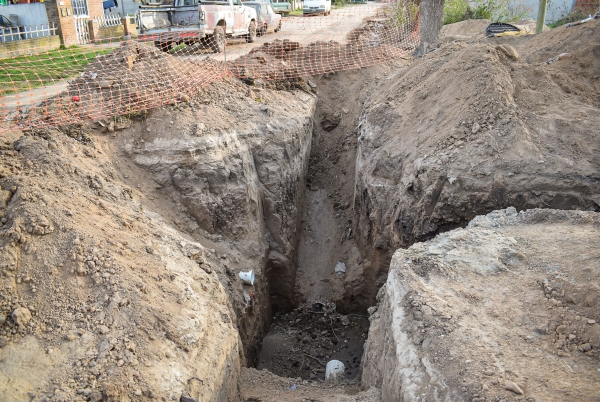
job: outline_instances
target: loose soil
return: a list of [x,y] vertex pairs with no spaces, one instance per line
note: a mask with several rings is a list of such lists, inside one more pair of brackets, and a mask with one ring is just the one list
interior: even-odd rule
[[372,311],[372,321],[364,366],[363,387],[382,386],[382,398],[387,401],[416,400],[525,401],[600,401],[600,317],[599,303],[600,251],[591,245],[600,241],[600,213],[533,209],[519,213],[512,207],[475,218],[466,229],[459,229],[441,234],[431,241],[416,244],[406,250],[398,250],[394,255],[388,280],[378,296],[380,303]]
[[[598,400],[598,255],[592,246],[598,237],[599,186],[597,137],[599,122],[598,20],[573,28],[559,28],[539,36],[495,39],[469,38],[447,43],[420,60],[400,59],[374,67],[274,83],[228,78],[204,87],[196,97],[179,93],[180,103],[138,115],[58,130],[9,133],[0,144],[0,392],[11,400],[177,400],[183,396],[201,400],[343,401],[446,400]],[[330,358],[346,364],[346,378],[339,384],[323,383],[324,366]],[[510,209],[475,219],[468,229],[462,229],[477,215],[508,207],[577,209],[589,212]],[[244,285],[238,272],[253,269],[257,282]],[[163,57],[150,52],[136,62],[152,64]],[[91,91],[109,103],[115,100],[97,86]],[[549,60],[566,51],[569,55],[549,64]]]

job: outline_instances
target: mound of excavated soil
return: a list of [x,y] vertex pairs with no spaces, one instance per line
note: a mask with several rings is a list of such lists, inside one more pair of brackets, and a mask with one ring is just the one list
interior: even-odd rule
[[440,38],[441,42],[449,42],[455,40],[478,39],[484,38],[486,35],[485,29],[492,21],[485,19],[477,19],[475,20],[466,20],[451,24],[444,25],[441,31]]
[[44,107],[37,107],[22,117],[20,123],[37,127],[47,125],[52,126],[76,123],[90,119],[95,119],[147,110],[197,95],[201,88],[232,74],[224,64],[213,60],[183,60],[168,53],[163,52],[149,44],[133,41],[127,41],[108,54],[98,56],[88,64],[78,78],[69,81],[68,89],[57,98],[48,101]]
[[600,264],[600,249],[592,246],[600,241],[600,214],[591,212],[544,210],[536,209],[518,213],[513,207],[475,218],[466,229],[458,229],[439,235],[431,241],[416,244],[394,254],[388,279],[378,296],[379,305],[371,310],[371,326],[364,359],[362,387],[376,386],[382,388],[382,399],[386,401],[440,400],[449,401],[600,401]]
[[[311,140],[314,97],[301,91],[283,93],[257,88],[251,90],[238,80],[225,79],[184,103],[151,111],[134,122],[116,118],[96,126],[7,135],[0,145],[0,400],[28,400],[81,401],[178,400],[185,394],[203,402],[239,400],[237,382],[241,366],[256,361],[260,342],[271,316],[270,303],[290,303],[293,287],[295,250],[293,246],[305,185],[304,180]],[[255,272],[254,286],[241,283],[238,273],[249,269]]]
[[322,74],[351,69],[359,69],[402,57],[406,57],[415,48],[418,37],[407,27],[401,29],[391,26],[388,20],[381,21],[367,21],[364,26],[353,30],[348,35],[348,43],[344,44],[334,41],[316,41],[302,47],[298,42],[276,40],[253,49],[248,55],[241,57],[230,63],[230,67],[235,75],[243,79],[281,80]]
[[[389,256],[394,249],[427,239],[441,231],[464,225],[476,215],[511,206],[519,209],[542,208],[598,210],[600,202],[600,129],[600,21],[593,21],[577,27],[556,29],[542,34],[524,37],[487,39],[469,45],[461,42],[447,44],[405,69],[391,74],[375,87],[361,117],[357,170],[356,206],[359,216],[357,228],[363,245],[372,245],[380,256]],[[546,61],[564,52],[570,53],[550,65]],[[382,272],[387,267],[383,257]]]
[[32,135],[10,134],[3,138],[0,168],[2,193],[0,239],[0,394],[5,401],[43,400],[64,401],[136,400],[154,398],[176,399],[188,393],[207,400],[235,398],[240,356],[236,318],[216,271],[223,269],[223,260],[173,223],[174,207],[161,211],[143,201],[148,189],[142,182],[127,183],[129,170],[113,152],[105,137],[91,134],[88,129],[68,133],[53,131]]

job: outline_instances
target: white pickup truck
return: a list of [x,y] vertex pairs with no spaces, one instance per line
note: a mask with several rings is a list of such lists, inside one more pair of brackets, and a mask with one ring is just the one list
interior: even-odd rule
[[207,43],[213,51],[219,53],[223,51],[227,37],[245,37],[247,41],[251,43],[255,41],[257,32],[257,16],[255,8],[244,6],[240,0],[212,1],[186,0],[174,0],[174,5],[141,6],[138,17],[140,34],[138,38],[141,41],[152,41],[158,47],[167,51],[174,45],[182,44]]

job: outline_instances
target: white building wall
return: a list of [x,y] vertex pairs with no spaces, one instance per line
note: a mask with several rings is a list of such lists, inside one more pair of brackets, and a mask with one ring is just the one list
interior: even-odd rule
[[44,24],[45,27],[48,23],[48,19],[44,3],[29,3],[27,4],[17,4],[2,6],[0,6],[0,14],[10,19],[13,24],[16,23],[10,17],[10,15],[17,15],[19,20],[18,23],[19,26],[38,25]]
[[[556,21],[560,19],[572,11],[576,0],[550,0],[548,5],[547,10],[545,23],[550,23]],[[539,0],[523,0],[523,4],[527,7],[531,9],[530,18],[537,20],[538,11],[539,7]]]

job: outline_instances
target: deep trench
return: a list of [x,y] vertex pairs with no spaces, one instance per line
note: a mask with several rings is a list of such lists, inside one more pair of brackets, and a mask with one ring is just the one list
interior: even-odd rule
[[[356,237],[356,220],[353,202],[355,167],[358,140],[357,125],[366,91],[360,89],[370,83],[369,77],[373,72],[366,70],[339,73],[312,78],[318,85],[318,100],[315,112],[310,157],[307,172],[301,223],[295,253],[295,269],[291,271],[292,278],[287,278],[295,287],[287,302],[281,302],[283,297],[270,283],[271,323],[265,337],[253,348],[260,349],[258,359],[247,363],[261,369],[266,369],[280,376],[317,380],[324,380],[326,362],[333,359],[340,360],[346,365],[346,377],[350,379],[360,376],[360,364],[369,327],[367,309],[374,304],[377,291],[384,282],[386,270],[377,267],[388,267],[391,256],[369,253]],[[350,286],[346,271],[359,269],[363,277]],[[370,265],[362,263],[368,258],[373,261]],[[347,85],[350,80],[354,86]]]

